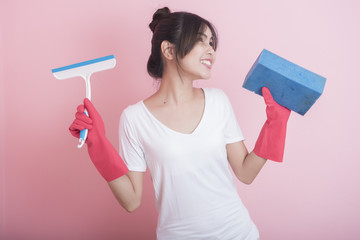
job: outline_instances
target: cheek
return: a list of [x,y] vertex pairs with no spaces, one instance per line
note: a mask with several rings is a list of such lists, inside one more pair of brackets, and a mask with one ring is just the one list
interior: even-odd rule
[[196,56],[188,54],[181,62],[181,66],[185,69],[190,70],[194,68],[195,67],[197,67],[200,62],[200,61]]
[[212,55],[213,65],[216,61],[216,52],[214,51]]

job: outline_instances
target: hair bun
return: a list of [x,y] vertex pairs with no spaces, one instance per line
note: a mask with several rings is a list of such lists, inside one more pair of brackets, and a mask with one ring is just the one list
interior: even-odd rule
[[150,28],[152,32],[154,32],[156,27],[160,20],[164,19],[165,18],[170,15],[171,12],[170,11],[168,7],[164,7],[159,9],[153,14],[153,18],[152,21],[149,25],[149,29]]

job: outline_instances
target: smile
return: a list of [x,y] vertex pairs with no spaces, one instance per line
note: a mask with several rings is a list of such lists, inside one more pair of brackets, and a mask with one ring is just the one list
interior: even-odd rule
[[201,60],[202,65],[203,64],[210,69],[212,65],[212,61],[209,59],[205,59]]

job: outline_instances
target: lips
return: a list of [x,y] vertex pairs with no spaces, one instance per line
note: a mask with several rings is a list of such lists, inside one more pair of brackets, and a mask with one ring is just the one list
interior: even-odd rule
[[210,59],[203,59],[199,61],[208,68],[211,69],[212,65],[212,60]]

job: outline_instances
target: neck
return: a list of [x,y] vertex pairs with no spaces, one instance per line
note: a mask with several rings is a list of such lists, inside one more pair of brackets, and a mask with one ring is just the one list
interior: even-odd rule
[[178,73],[174,74],[175,73],[164,72],[160,87],[157,93],[158,97],[159,97],[161,102],[168,105],[180,105],[189,101],[193,99],[195,95],[195,90],[196,90],[193,86],[193,80],[188,79],[180,76]]

